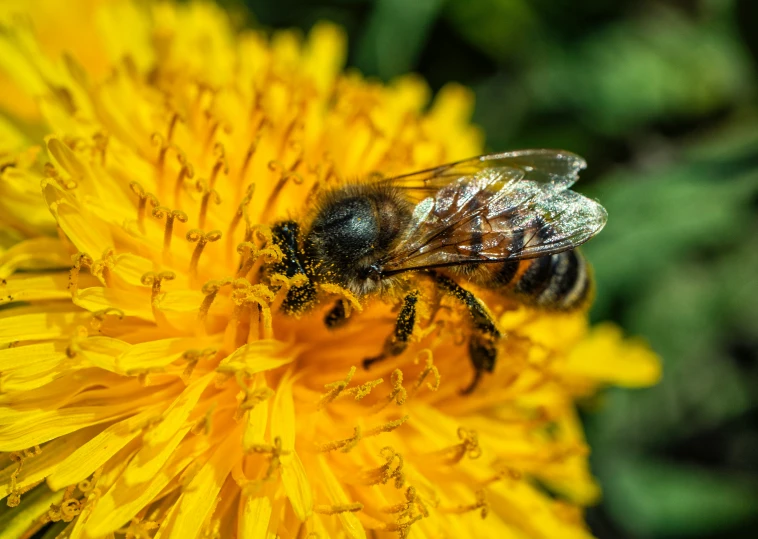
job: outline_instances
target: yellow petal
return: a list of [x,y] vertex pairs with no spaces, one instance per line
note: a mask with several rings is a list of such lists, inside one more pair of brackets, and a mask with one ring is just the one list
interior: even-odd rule
[[142,433],[142,427],[159,413],[161,407],[154,407],[108,427],[79,447],[60,464],[56,471],[47,477],[47,482],[51,489],[56,490],[78,483],[91,475],[130,442]]
[[217,496],[235,462],[241,458],[241,426],[236,426],[232,431],[228,432],[222,443],[218,446],[209,460],[203,465],[183,492],[173,511],[163,522],[156,537],[168,537],[187,538],[196,537],[211,513],[214,506],[213,501]]
[[[204,454],[210,446],[206,437],[196,437],[181,446],[166,465],[149,481],[143,484],[130,486],[120,479],[103,495],[96,505],[86,525],[86,531],[89,537],[100,537],[105,534],[119,529],[155,498],[173,479],[194,462],[204,462]],[[175,536],[179,537],[193,537],[191,536]],[[205,500],[212,500],[211,496]]]
[[313,492],[306,472],[298,455],[295,451],[295,413],[292,389],[292,378],[286,377],[280,384],[272,405],[271,420],[271,431],[272,437],[281,439],[283,450],[291,453],[281,456],[281,472],[284,489],[292,505],[293,511],[299,520],[304,521],[312,513],[313,505]]
[[[322,479],[321,486],[329,500],[330,503],[336,505],[343,505],[353,503],[354,500],[349,499],[333,472],[324,455],[319,453],[315,458],[318,464]],[[353,512],[344,511],[338,513],[337,516],[342,526],[342,531],[349,537],[355,539],[362,539],[366,537],[365,531],[358,518]]]
[[610,322],[595,326],[586,339],[573,349],[562,369],[566,374],[581,376],[600,383],[610,383],[627,387],[643,387],[651,385],[659,381],[661,376],[661,366],[659,358],[649,348],[646,344],[638,340],[624,339],[621,329]]
[[151,430],[143,441],[143,447],[134,458],[124,473],[124,480],[126,484],[138,484],[148,481],[165,463],[193,425],[187,425],[187,419],[197,403],[201,395],[216,374],[212,372],[196,380],[176,399],[162,416],[160,424]]

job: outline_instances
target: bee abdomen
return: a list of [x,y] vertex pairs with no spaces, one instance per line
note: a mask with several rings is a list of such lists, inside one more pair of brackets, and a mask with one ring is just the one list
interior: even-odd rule
[[551,256],[547,256],[534,259],[516,282],[513,291],[531,303],[550,309],[567,310],[577,307],[585,301],[590,289],[590,281],[587,264],[582,255],[574,250],[568,250]]

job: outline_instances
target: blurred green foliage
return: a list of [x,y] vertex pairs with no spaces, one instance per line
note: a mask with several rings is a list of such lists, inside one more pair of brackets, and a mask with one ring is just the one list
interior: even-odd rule
[[630,333],[644,336],[664,360],[664,380],[656,387],[640,391],[608,390],[593,405],[585,421],[593,450],[592,464],[605,490],[604,502],[587,515],[594,533],[600,538],[755,538],[758,527],[758,116],[757,97],[758,1],[745,0],[325,0],[247,0],[260,26],[309,28],[319,19],[333,20],[348,29],[351,65],[386,80],[410,70],[421,73],[435,90],[452,79],[474,88],[477,96],[476,122],[484,128],[492,151],[524,147],[562,147],[584,155],[590,164],[578,188],[598,199],[609,209],[609,226],[585,248],[598,276],[598,299],[592,316],[617,321]]

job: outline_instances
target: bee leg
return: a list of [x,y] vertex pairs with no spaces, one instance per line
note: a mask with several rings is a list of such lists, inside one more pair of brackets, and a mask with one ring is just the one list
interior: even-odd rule
[[471,315],[474,332],[469,341],[469,352],[471,361],[475,371],[474,378],[470,385],[462,390],[462,394],[469,394],[476,388],[483,372],[493,372],[497,358],[496,341],[502,336],[492,317],[485,308],[472,293],[464,289],[451,279],[442,275],[434,274],[435,281],[441,290],[452,295],[463,303]]
[[474,377],[471,383],[465,388],[461,390],[461,395],[467,395],[472,393],[477,387],[483,372],[491,373],[494,369],[497,357],[497,353],[494,340],[488,337],[481,335],[472,335],[469,342],[469,352],[471,361],[474,367]]
[[382,353],[374,357],[363,359],[363,367],[367,369],[371,365],[388,357],[400,355],[407,348],[408,342],[413,332],[416,320],[416,306],[418,299],[419,291],[414,291],[405,296],[402,307],[398,315],[394,332],[388,338],[385,342]]
[[328,329],[334,329],[344,325],[347,320],[347,313],[344,300],[338,299],[334,306],[326,315],[324,319],[324,322]]

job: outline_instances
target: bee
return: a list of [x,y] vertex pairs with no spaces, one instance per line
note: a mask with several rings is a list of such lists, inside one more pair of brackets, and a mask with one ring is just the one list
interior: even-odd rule
[[[308,277],[304,285],[290,289],[282,306],[286,314],[298,315],[310,309],[318,300],[317,284],[331,283],[347,289],[358,298],[387,295],[403,282],[406,288],[395,326],[379,355],[363,360],[366,368],[378,360],[404,352],[415,325],[419,289],[408,290],[407,282],[424,277],[432,280],[439,291],[454,296],[470,313],[471,330],[468,347],[475,378],[462,392],[473,392],[483,373],[493,371],[497,357],[497,342],[502,336],[488,309],[464,286],[468,283],[538,308],[559,311],[575,310],[586,303],[592,285],[587,262],[575,248],[600,232],[608,215],[602,205],[569,189],[586,166],[584,159],[567,151],[532,149],[480,156],[408,174],[337,187],[321,194],[304,231],[296,221],[278,221],[272,228],[273,239],[285,256],[268,271],[293,277],[299,273]],[[346,322],[346,302],[340,299],[325,317],[325,324],[332,329]]]

